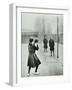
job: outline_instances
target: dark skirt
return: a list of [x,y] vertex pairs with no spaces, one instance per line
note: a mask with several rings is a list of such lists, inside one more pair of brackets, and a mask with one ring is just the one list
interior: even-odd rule
[[44,48],[47,49],[48,48],[47,44],[44,44]]
[[27,67],[28,66],[33,68],[41,64],[40,60],[39,59],[35,53],[33,54],[29,54],[28,59]]
[[54,47],[51,47],[50,50],[53,51],[54,51]]
[[41,62],[35,53],[34,56],[33,54],[35,66],[37,66],[41,64]]

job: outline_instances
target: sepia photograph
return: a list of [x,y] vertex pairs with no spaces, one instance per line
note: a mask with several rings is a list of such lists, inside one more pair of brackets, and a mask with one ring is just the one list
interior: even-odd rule
[[30,77],[47,76],[59,76],[63,75],[63,14],[59,14],[43,13],[22,12],[21,13],[21,77]]

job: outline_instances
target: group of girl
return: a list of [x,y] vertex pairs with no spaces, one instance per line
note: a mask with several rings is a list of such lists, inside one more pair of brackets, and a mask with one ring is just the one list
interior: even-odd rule
[[28,52],[29,52],[27,65],[28,67],[28,76],[30,76],[30,74],[31,68],[35,68],[35,74],[37,74],[37,72],[38,68],[41,63],[41,62],[36,54],[36,50],[39,50],[38,43],[38,39],[35,39],[35,41],[32,37],[31,39],[30,37],[28,47]]

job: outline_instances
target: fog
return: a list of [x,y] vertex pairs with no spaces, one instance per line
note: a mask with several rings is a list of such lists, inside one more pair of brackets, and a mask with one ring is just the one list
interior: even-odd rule
[[58,18],[58,27],[59,33],[63,33],[63,15],[55,15],[51,14],[53,15],[49,14],[42,14],[28,13],[22,13],[22,32],[43,32],[48,33],[57,34],[57,16]]

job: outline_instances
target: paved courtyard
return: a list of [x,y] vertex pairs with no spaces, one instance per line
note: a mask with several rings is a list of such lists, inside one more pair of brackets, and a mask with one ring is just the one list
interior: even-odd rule
[[[36,52],[38,57],[39,57],[39,58],[41,62],[41,63],[38,69],[39,74],[37,75],[34,74],[35,68],[33,68],[32,67],[30,76],[52,76],[59,75],[63,75],[63,45],[61,44],[59,44],[59,57],[57,60],[57,45],[55,42],[55,56],[50,56],[50,52],[49,47],[48,45],[48,51],[46,52],[44,52],[43,48],[43,44],[39,44],[39,50]],[[27,77],[28,67],[27,67],[28,53],[28,44],[22,44],[22,72],[21,76],[23,77]]]

